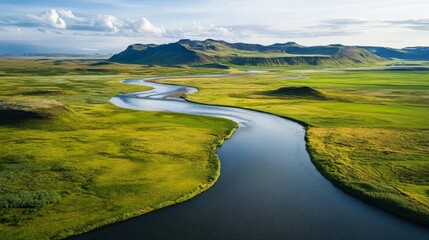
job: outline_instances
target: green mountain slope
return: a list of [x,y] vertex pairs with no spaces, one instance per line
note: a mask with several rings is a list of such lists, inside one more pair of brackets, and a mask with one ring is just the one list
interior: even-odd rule
[[196,41],[185,39],[174,43],[159,45],[149,44],[151,45],[136,44],[129,46],[126,50],[111,57],[110,61],[122,63],[143,64],[170,65],[186,65],[219,64],[250,65],[257,66],[281,66],[296,65],[300,66],[311,65],[343,65],[368,64],[383,61],[383,59],[370,51],[363,48],[338,45],[320,46],[310,47],[302,46],[292,42],[281,44],[275,44],[267,46],[257,44],[235,43],[231,43],[209,39],[202,41]]
[[410,47],[401,49],[397,49],[381,47],[376,47],[367,46],[363,47],[360,47],[370,51],[381,57],[390,59],[394,58],[408,60],[429,60],[429,47]]

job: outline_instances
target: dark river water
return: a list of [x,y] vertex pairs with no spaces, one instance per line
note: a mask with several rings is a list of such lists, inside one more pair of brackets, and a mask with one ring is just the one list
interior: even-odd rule
[[311,162],[306,149],[304,137],[305,131],[299,124],[273,115],[235,108],[203,105],[188,102],[182,99],[164,97],[172,93],[186,90],[191,93],[198,91],[194,88],[145,82],[145,79],[123,81],[129,84],[137,84],[154,87],[151,91],[120,95],[111,99],[112,103],[120,107],[138,110],[150,110],[176,112],[221,117],[231,119],[239,123],[239,127],[231,139],[226,141],[217,151],[221,162],[221,175],[216,184],[207,191],[186,202],[156,211],[122,222],[104,227],[71,239],[194,239],[198,240],[209,239],[390,239],[429,239],[429,229],[381,210],[349,195],[335,187],[318,172]]

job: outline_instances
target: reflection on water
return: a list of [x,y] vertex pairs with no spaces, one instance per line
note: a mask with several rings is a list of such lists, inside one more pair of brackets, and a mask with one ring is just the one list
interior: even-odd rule
[[146,82],[141,79],[124,81],[130,84],[138,84],[154,87],[151,91],[120,95],[111,99],[112,103],[120,107],[141,110],[152,110],[195,114],[222,117],[237,121],[240,126],[232,138],[224,143],[218,152],[222,164],[221,175],[217,183],[210,189],[190,201],[109,226],[75,237],[77,239],[270,239],[429,239],[429,230],[423,227],[385,212],[363,202],[339,190],[319,174],[309,159],[304,139],[305,131],[301,126],[293,122],[271,115],[237,108],[201,105],[174,98],[164,98],[169,94],[182,91],[195,92],[195,88]]

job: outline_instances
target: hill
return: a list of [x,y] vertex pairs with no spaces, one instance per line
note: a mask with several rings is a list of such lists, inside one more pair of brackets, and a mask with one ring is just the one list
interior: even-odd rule
[[258,44],[236,43],[231,43],[210,39],[203,41],[196,41],[184,39],[174,43],[160,45],[150,44],[146,45],[142,44],[137,44],[131,45],[123,52],[114,55],[108,60],[113,62],[137,64],[160,65],[194,65],[221,64],[246,65],[260,66],[317,65],[343,65],[366,64],[376,63],[384,60],[372,52],[364,48],[339,45],[317,46],[309,47],[303,46],[293,42],[275,44],[266,46]]
[[382,47],[362,46],[364,47],[359,47],[370,51],[379,56],[384,58],[393,59],[415,60],[429,60],[429,47],[410,47],[399,49],[397,49]]

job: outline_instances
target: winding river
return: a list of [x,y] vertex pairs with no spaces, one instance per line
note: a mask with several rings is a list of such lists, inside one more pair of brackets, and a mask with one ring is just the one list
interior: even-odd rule
[[[222,164],[221,175],[216,184],[207,191],[186,202],[153,212],[122,222],[104,227],[73,238],[78,239],[194,239],[357,239],[429,239],[429,229],[381,210],[349,195],[335,187],[318,172],[311,162],[307,152],[304,138],[305,130],[299,124],[273,115],[247,110],[228,107],[214,106],[192,103],[180,98],[165,97],[175,93],[185,91],[193,94],[197,89],[184,86],[161,84],[148,81],[168,78],[148,78],[123,81],[129,84],[135,84],[154,87],[149,91],[119,95],[111,99],[112,103],[120,107],[138,110],[149,110],[185,113],[219,117],[231,119],[239,123],[239,127],[233,136],[218,149],[218,154]],[[223,77],[211,75],[203,77]]]

